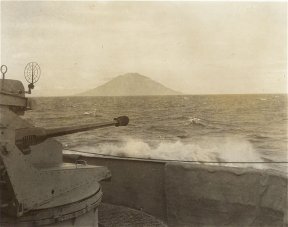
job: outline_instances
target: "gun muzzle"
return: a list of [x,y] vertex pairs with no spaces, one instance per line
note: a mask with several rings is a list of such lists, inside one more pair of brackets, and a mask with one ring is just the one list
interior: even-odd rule
[[115,123],[116,121],[115,126],[117,127],[121,126],[125,126],[128,125],[129,121],[129,118],[126,116],[119,116],[121,117],[114,118]]

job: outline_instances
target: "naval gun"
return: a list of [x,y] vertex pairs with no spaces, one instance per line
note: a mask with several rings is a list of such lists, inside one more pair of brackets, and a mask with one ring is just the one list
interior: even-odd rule
[[[36,127],[20,116],[26,111],[31,109],[31,104],[24,94],[30,94],[41,73],[39,65],[34,62],[27,65],[24,72],[25,77],[29,84],[26,92],[23,85],[20,81],[4,78],[7,71],[7,66],[1,66],[2,79],[0,79],[0,213],[0,226],[35,226],[51,224],[54,226],[88,226],[98,226],[98,206],[100,205],[103,193],[99,182],[103,180],[110,179],[111,173],[106,167],[91,165],[79,160],[74,163],[63,163],[62,144],[53,138],[54,137],[111,126],[125,126],[129,123],[129,118],[125,116],[119,117],[110,122],[89,124],[80,126],[73,126],[51,129],[47,129]],[[84,215],[90,215],[89,220],[85,224],[78,222]]]
[[102,123],[87,124],[85,125],[65,127],[58,128],[46,129],[38,127],[28,128],[24,128],[16,129],[15,138],[15,143],[18,148],[25,154],[31,153],[30,152],[30,146],[36,145],[50,138],[55,137],[86,131],[92,130],[100,128],[115,126],[116,127],[122,126],[126,126],[129,122],[129,118],[126,116],[119,116],[121,117],[114,118],[114,120],[110,122]]

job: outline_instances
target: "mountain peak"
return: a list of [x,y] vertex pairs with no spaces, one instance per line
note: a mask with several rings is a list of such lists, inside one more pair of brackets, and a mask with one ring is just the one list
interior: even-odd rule
[[103,85],[88,91],[79,95],[84,96],[137,96],[158,95],[177,95],[182,94],[169,88],[168,88],[146,76],[142,75],[138,73],[125,73],[127,74],[120,75],[111,80]]
[[150,79],[149,77],[142,75],[138,73],[125,73],[127,74],[120,75],[114,78],[115,79]]
[[132,72],[134,73],[130,72],[132,73],[127,73],[117,76],[120,77],[142,77],[149,78],[145,76],[138,73]]

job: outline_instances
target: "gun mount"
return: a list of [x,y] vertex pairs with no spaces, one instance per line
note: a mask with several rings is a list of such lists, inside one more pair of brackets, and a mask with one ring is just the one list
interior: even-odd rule
[[[0,177],[0,209],[1,215],[0,226],[18,226],[24,223],[28,226],[43,225],[55,223],[74,219],[81,215],[92,211],[97,216],[97,209],[101,201],[102,195],[101,187],[99,183],[102,180],[109,179],[111,176],[110,172],[106,167],[89,165],[84,162],[68,163],[63,163],[62,145],[57,141],[52,138],[55,137],[83,131],[112,126],[124,126],[128,124],[129,120],[126,116],[119,117],[110,122],[90,124],[86,125],[49,129],[39,128],[32,125],[24,119],[19,116],[24,114],[25,110],[30,110],[31,106],[29,100],[25,97],[25,93],[31,93],[31,89],[34,88],[34,84],[39,78],[40,69],[38,65],[30,64],[32,68],[26,67],[25,72],[26,79],[30,82],[29,87],[29,91],[25,92],[23,84],[19,81],[4,78],[8,67],[1,67],[2,77],[0,81]],[[38,78],[34,77],[38,72]]]

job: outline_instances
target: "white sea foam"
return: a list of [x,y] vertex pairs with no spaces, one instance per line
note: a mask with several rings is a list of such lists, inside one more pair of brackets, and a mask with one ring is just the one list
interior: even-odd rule
[[[108,143],[104,143],[95,147],[85,146],[78,147],[74,150],[79,150],[93,153],[125,157],[168,160],[190,161],[207,162],[221,162],[220,165],[244,167],[265,168],[264,164],[254,163],[222,163],[225,162],[261,162],[263,161],[259,154],[255,150],[250,142],[240,138],[228,137],[230,138],[207,138],[200,141],[196,141],[193,143],[184,143],[180,141],[172,142],[164,141],[152,146],[148,143],[138,139],[126,138],[124,143],[118,144]],[[214,164],[218,165],[217,163],[209,163]]]

